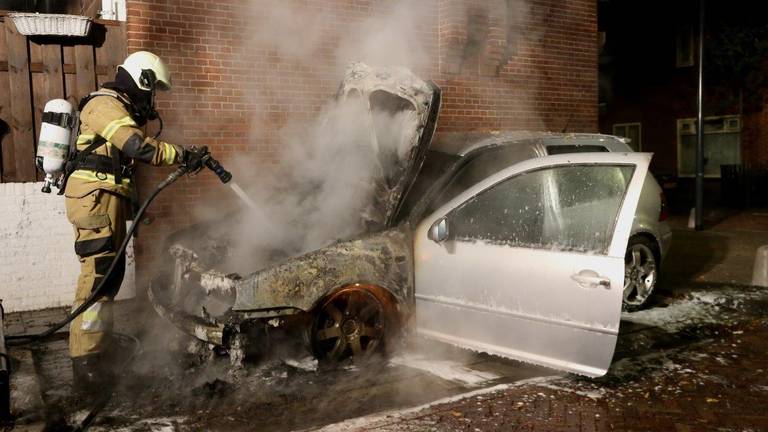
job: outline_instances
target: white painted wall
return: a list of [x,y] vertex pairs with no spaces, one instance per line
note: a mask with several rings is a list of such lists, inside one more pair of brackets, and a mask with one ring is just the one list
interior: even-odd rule
[[[0,297],[7,312],[40,309],[72,304],[80,264],[74,252],[72,227],[67,220],[64,207],[64,197],[55,193],[45,194],[40,191],[42,183],[1,183],[0,188]],[[135,296],[133,247],[128,250],[126,276],[118,298],[129,298]]]

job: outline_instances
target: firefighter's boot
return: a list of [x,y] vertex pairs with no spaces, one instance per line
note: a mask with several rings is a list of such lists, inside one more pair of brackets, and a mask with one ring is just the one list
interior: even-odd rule
[[66,417],[59,407],[53,409],[49,409],[46,415],[46,422],[41,432],[71,432],[75,431],[75,428],[69,425],[67,421]]
[[114,379],[111,369],[104,364],[104,357],[101,353],[72,358],[73,376],[73,387],[74,393],[81,402],[90,403],[94,403],[104,397],[108,396],[112,390]]

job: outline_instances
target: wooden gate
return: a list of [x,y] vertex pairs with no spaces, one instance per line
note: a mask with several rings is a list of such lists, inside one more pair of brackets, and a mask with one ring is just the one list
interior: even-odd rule
[[97,20],[93,24],[89,36],[84,38],[37,36],[27,37],[18,33],[11,20],[6,16],[0,16],[0,153],[0,182],[19,182],[40,180],[41,176],[36,170],[34,161],[39,128],[44,105],[48,100],[58,98],[66,99],[76,107],[81,98],[113,78],[116,66],[122,62],[126,54],[125,24],[121,22]]

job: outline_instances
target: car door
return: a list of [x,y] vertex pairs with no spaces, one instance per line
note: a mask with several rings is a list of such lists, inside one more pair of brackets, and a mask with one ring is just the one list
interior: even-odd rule
[[468,348],[590,376],[604,375],[610,365],[617,337],[621,310],[625,252],[635,210],[651,156],[643,153],[585,153],[541,157],[513,165],[476,184],[441,206],[417,225],[414,242],[417,329],[424,336]]

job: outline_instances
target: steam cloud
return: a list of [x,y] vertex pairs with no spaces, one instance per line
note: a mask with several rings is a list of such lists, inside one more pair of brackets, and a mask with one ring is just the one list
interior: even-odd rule
[[[284,258],[317,249],[339,239],[348,238],[363,231],[368,227],[381,225],[381,217],[371,205],[383,175],[407,150],[417,119],[412,111],[366,113],[362,100],[330,101],[322,107],[315,118],[308,119],[305,112],[289,112],[287,125],[276,134],[277,163],[267,174],[252,178],[250,162],[234,161],[235,180],[257,204],[257,209],[246,209],[245,224],[226,229],[236,231],[227,236],[232,239],[230,255],[226,263],[219,264],[228,270],[249,273]],[[312,10],[309,5],[297,1],[279,2],[267,0],[255,0],[251,3],[261,19],[254,23],[252,37],[246,41],[247,46],[274,52],[281,61],[316,74],[319,80],[325,74],[334,75],[339,82],[351,61],[362,61],[372,66],[401,66],[418,69],[424,66],[425,58],[422,40],[417,33],[424,8],[405,1],[398,2],[381,12],[341,31],[332,26],[333,20],[325,10]],[[262,98],[266,94],[279,93],[284,82],[276,82],[273,90],[261,82],[249,89],[254,98]],[[269,125],[258,124],[250,138],[257,143],[268,138]],[[220,217],[220,209],[199,209],[202,220]],[[333,52],[331,69],[316,60],[329,51]]]
[[[278,162],[264,173],[264,162],[238,159],[233,162],[235,180],[255,202],[258,208],[247,212],[245,223],[226,228],[232,238],[230,255],[223,270],[250,273],[285,258],[320,248],[336,240],[348,238],[364,230],[366,223],[378,219],[370,204],[377,191],[372,189],[382,172],[390,168],[407,137],[396,136],[417,121],[406,112],[398,114],[374,113],[373,120],[378,137],[372,141],[369,121],[358,103],[341,101],[326,103],[317,112],[318,100],[330,99],[333,85],[340,81],[349,62],[358,61],[374,66],[403,66],[426,78],[432,75],[441,49],[436,37],[439,20],[435,13],[439,5],[437,1],[416,2],[404,0],[364,3],[339,15],[339,6],[301,0],[251,0],[249,11],[254,18],[243,42],[243,53],[254,52],[265,53],[276,64],[269,79],[246,84],[248,99],[260,101],[263,108],[275,106],[283,110],[277,118],[286,125],[276,132],[271,116],[265,120],[262,112],[256,112],[250,136],[250,148],[266,145],[276,150],[274,159]],[[470,23],[473,16],[482,16],[501,27],[511,28],[509,46],[516,50],[516,33],[521,30],[529,12],[525,0],[512,0],[506,3],[495,0],[487,3],[451,2],[447,12],[463,17]],[[285,88],[308,83],[317,88],[326,87],[329,91],[320,97]],[[210,220],[222,216],[219,207],[198,209],[197,220]],[[467,25],[467,40],[481,38],[476,32],[488,32],[489,21],[480,26]],[[533,88],[514,96],[520,105],[527,105]],[[251,174],[258,165],[261,175]]]
[[[359,99],[342,99],[326,104],[314,122],[295,125],[281,131],[281,162],[272,172],[269,179],[262,179],[248,191],[257,208],[245,209],[242,220],[248,223],[226,228],[237,231],[236,235],[230,236],[232,249],[227,263],[233,271],[253,271],[286,257],[296,255],[314,250],[336,240],[348,238],[370,227],[382,227],[384,222],[379,208],[372,206],[375,194],[387,194],[375,187],[384,185],[384,175],[410,148],[411,134],[418,119],[411,110],[396,113],[374,112],[371,119]],[[377,132],[374,137],[370,128],[372,122]]]

